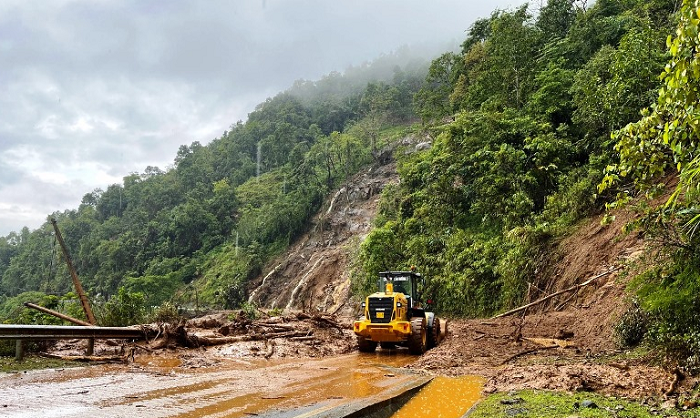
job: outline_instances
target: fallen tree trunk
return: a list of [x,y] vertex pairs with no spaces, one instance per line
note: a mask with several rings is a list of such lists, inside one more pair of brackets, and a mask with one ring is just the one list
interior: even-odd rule
[[491,319],[499,318],[514,314],[544,302],[557,296],[577,290],[582,288],[596,281],[601,278],[621,269],[621,267],[617,267],[613,269],[595,276],[584,282],[573,286],[569,288],[559,291],[549,295],[530,303],[495,316],[494,315]]
[[[305,329],[288,331],[284,330],[280,331],[275,329],[271,332],[253,333],[234,336],[199,336],[195,334],[189,334],[182,323],[174,327],[167,327],[158,330],[161,337],[154,340],[150,346],[151,350],[174,346],[193,348],[204,346],[211,346],[236,343],[238,342],[268,340],[279,338],[308,337],[313,333],[313,329]],[[149,333],[154,333],[157,331],[151,328]]]
[[301,331],[278,332],[268,333],[252,334],[227,337],[211,337],[191,335],[190,338],[196,340],[199,345],[197,346],[209,346],[227,344],[246,341],[250,341],[271,340],[277,338],[307,337],[309,333],[309,330],[305,330]]
[[93,324],[81,320],[44,307],[34,304],[30,302],[25,302],[24,305],[29,308],[34,309],[47,314],[52,315],[59,318],[78,325],[85,326],[93,326]]
[[301,312],[296,315],[297,319],[302,320],[310,320],[316,323],[320,326],[328,328],[334,328],[342,331],[346,329],[346,327],[338,323],[337,319],[334,315],[322,314],[314,314],[314,315],[303,312]]
[[548,350],[550,349],[561,348],[557,345],[550,345],[552,346],[547,346],[539,347],[523,351],[522,351],[511,356],[504,360],[500,365],[502,366],[515,359],[522,356],[536,352],[542,350]]
[[298,337],[290,337],[289,339],[293,341],[305,341],[314,340],[317,338],[314,336],[302,336]]
[[94,362],[109,363],[124,363],[128,362],[129,357],[128,355],[122,356],[90,356],[68,355],[58,355],[46,353],[41,353],[40,356],[47,358],[69,361]]

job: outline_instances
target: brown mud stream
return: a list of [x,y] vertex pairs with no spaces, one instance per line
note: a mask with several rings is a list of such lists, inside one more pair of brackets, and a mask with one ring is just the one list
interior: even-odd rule
[[414,397],[405,404],[400,410],[393,414],[391,418],[433,418],[437,417],[448,418],[461,418],[481,397],[481,393],[486,379],[475,376],[449,377],[437,376]]
[[[73,369],[36,371],[3,375],[0,381],[0,416],[19,417],[129,417],[133,416],[166,417],[239,417],[265,414],[281,415],[283,411],[293,411],[292,416],[315,413],[356,400],[371,397],[398,394],[401,389],[425,378],[400,368],[414,361],[415,357],[403,353],[380,351],[374,354],[351,354],[323,359],[284,359],[280,360],[246,359],[222,360],[213,365],[194,369],[183,367],[188,359],[141,356],[130,366],[100,365]],[[452,394],[454,390],[448,388],[446,393]]]

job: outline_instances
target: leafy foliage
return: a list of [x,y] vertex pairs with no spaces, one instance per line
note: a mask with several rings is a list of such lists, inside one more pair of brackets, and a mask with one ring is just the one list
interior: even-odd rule
[[640,344],[646,335],[648,330],[649,322],[649,315],[640,306],[638,300],[633,300],[631,304],[623,314],[615,328],[615,333],[621,346],[626,347],[634,347]]
[[695,373],[700,370],[700,359],[697,354],[700,347],[700,334],[697,329],[700,325],[700,299],[697,294],[700,289],[700,276],[697,258],[691,259],[677,260],[673,264],[658,267],[636,278],[633,284],[639,297],[640,306],[648,318],[648,333],[647,338],[650,344],[660,350],[667,359]]
[[473,25],[459,55],[450,52],[433,61],[426,81],[415,99],[420,116],[433,139],[432,149],[399,158],[400,184],[384,192],[376,227],[361,246],[359,259],[363,267],[356,275],[355,289],[370,288],[378,271],[416,265],[426,275],[428,292],[436,297],[438,311],[469,316],[484,315],[521,303],[529,284],[543,287],[547,266],[557,259],[553,241],[581,218],[600,210],[606,195],[596,195],[596,186],[603,176],[602,169],[612,163],[610,132],[635,119],[641,108],[650,104],[658,84],[655,75],[662,69],[664,56],[663,46],[668,16],[675,6],[671,2],[599,1],[585,11],[578,3],[566,0],[550,0],[535,18],[526,5],[509,11],[500,10]]
[[[649,340],[663,351],[668,357],[694,373],[700,369],[700,361],[697,356],[700,344],[698,309],[700,302],[698,295],[698,279],[700,272],[698,257],[700,248],[696,231],[700,223],[700,210],[697,205],[700,160],[698,156],[700,116],[697,109],[698,93],[700,86],[700,61],[696,52],[700,46],[698,38],[700,22],[700,2],[685,0],[678,14],[678,25],[675,35],[668,35],[667,42],[669,59],[661,74],[661,84],[656,102],[643,111],[642,118],[614,132],[615,148],[620,160],[608,166],[599,190],[617,190],[617,199],[609,206],[614,207],[626,204],[639,192],[647,198],[656,197],[663,188],[664,177],[675,175],[679,178],[677,186],[663,207],[646,207],[646,211],[635,225],[650,235],[658,238],[670,256],[666,263],[638,278],[638,292],[641,306],[650,317]],[[642,44],[639,40],[632,39],[631,45]]]
[[143,323],[146,317],[146,307],[144,294],[138,292],[134,293],[129,292],[123,287],[118,290],[117,294],[110,297],[109,300],[103,302],[99,301],[94,305],[95,315],[100,326],[125,326]]

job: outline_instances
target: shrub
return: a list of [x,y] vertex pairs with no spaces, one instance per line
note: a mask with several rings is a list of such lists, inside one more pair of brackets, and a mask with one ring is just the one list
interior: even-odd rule
[[98,319],[99,324],[103,326],[125,326],[144,323],[146,315],[146,309],[145,298],[143,294],[138,292],[133,293],[129,292],[122,286],[116,295],[112,295],[108,301],[95,304],[95,314]]
[[245,302],[241,304],[241,313],[249,320],[253,320],[258,319],[259,315],[258,306],[254,303],[249,302]]
[[178,323],[181,317],[175,305],[169,302],[166,302],[155,308],[149,316],[149,322],[157,322]]
[[635,278],[634,282],[638,287],[638,295],[641,308],[649,315],[649,321],[647,339],[670,363],[677,365],[689,372],[694,373],[700,372],[700,360],[697,355],[700,351],[700,294],[700,270],[697,257],[688,257],[688,254],[679,252],[666,268],[657,268]]
[[649,322],[649,315],[639,306],[639,302],[635,299],[621,317],[619,322],[615,327],[615,334],[620,345],[624,347],[634,347],[640,344],[647,333]]

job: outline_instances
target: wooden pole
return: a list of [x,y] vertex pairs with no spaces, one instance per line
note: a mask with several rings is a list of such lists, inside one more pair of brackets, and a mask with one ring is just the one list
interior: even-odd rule
[[55,219],[51,217],[51,222],[54,228],[56,235],[56,237],[60,244],[75,288],[78,294],[80,301],[89,323],[92,325],[96,324],[95,318],[91,309],[86,295],[83,289],[74,267],[69,253],[67,247],[59,230]]
[[72,323],[83,326],[92,326],[93,324],[77,319],[61,313],[26,301],[23,305],[29,308],[37,310],[41,312],[49,314]]
[[86,351],[86,356],[92,356],[94,353],[95,339],[93,338],[91,338],[87,340]]
[[563,290],[554,293],[537,300],[533,302],[514,309],[492,317],[491,319],[501,318],[524,310],[530,307],[541,303],[552,298],[565,293],[571,292],[586,286],[601,278],[621,269],[621,267],[617,267],[613,269],[595,276],[584,282]]

